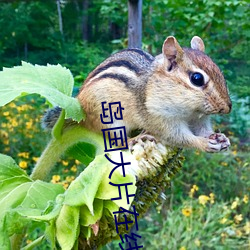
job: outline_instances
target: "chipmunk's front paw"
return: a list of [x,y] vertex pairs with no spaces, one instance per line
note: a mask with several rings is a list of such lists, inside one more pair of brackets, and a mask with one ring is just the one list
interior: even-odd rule
[[230,146],[230,142],[229,140],[224,134],[220,133],[213,133],[215,134],[211,134],[208,139],[208,145],[207,152],[218,152],[227,150]]

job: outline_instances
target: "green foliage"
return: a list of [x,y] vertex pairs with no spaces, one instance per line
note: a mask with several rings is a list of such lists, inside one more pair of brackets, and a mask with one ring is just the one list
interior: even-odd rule
[[[22,66],[18,66],[11,69],[4,68],[2,72],[0,72],[1,83],[0,84],[0,105],[2,106],[8,103],[13,100],[20,95],[31,94],[35,93],[47,98],[48,102],[56,106],[62,107],[66,112],[65,118],[71,118],[79,122],[79,121],[83,119],[83,111],[77,99],[71,97],[73,89],[74,81],[70,71],[63,67],[59,65],[55,66],[49,65],[47,67],[38,65],[34,66],[30,64],[23,62]],[[6,89],[7,84],[8,88]]]
[[15,233],[21,233],[24,227],[28,225],[31,222],[25,217],[31,214],[36,215],[41,213],[47,206],[49,202],[54,200],[56,196],[65,190],[60,185],[42,182],[38,180],[34,182],[30,179],[24,171],[20,169],[13,159],[5,155],[0,154],[1,162],[0,167],[1,179],[0,183],[1,189],[1,201],[0,224],[1,236],[0,241],[1,245],[1,249],[10,249],[9,237]]
[[[246,210],[248,205],[241,200],[233,201],[236,202],[231,204],[216,201],[205,195],[201,195],[197,198],[185,198],[185,201],[175,210],[168,210],[165,214],[161,213],[154,213],[152,217],[145,218],[141,223],[144,230],[142,233],[142,242],[145,248],[150,250],[163,249],[169,250],[174,249],[217,249],[248,249],[249,245],[248,238],[250,226],[249,222],[246,217]],[[233,206],[237,201],[237,209]]]
[[[95,198],[108,200],[117,195],[117,187],[107,184],[108,175],[114,166],[102,155],[95,157],[103,149],[101,137],[97,135],[95,136],[89,131],[85,139],[85,143],[81,142],[79,130],[85,130],[81,127],[72,130],[75,135],[71,134],[67,137],[68,131],[63,134],[61,124],[62,116],[53,132],[56,136],[41,157],[36,166],[31,177],[37,179],[41,178],[45,174],[39,175],[37,173],[46,173],[54,163],[48,152],[52,147],[52,154],[60,156],[57,151],[66,151],[68,144],[71,151],[74,146],[70,141],[77,137],[79,142],[77,145],[77,149],[85,154],[84,162],[93,160],[89,167],[82,172],[75,181],[73,181],[65,193],[63,187],[57,184],[43,182],[39,180],[34,181],[15,163],[13,159],[5,155],[0,154],[1,161],[0,168],[0,180],[1,192],[0,197],[2,206],[0,214],[1,245],[1,249],[6,249],[15,248],[18,240],[13,234],[19,234],[34,221],[39,221],[41,225],[37,224],[37,227],[43,228],[45,222],[50,224],[44,233],[50,239],[52,246],[55,246],[57,241],[63,249],[70,249],[77,244],[80,231],[80,227],[88,227],[82,231],[90,230],[88,221],[96,223],[103,216],[102,212],[104,207],[113,211],[114,206],[107,203],[107,207],[101,202],[95,201]],[[47,98],[49,101],[57,104],[65,101],[71,93],[73,88],[73,79],[70,72],[60,66],[33,66],[24,62],[23,66],[12,69],[5,69],[0,73],[1,83],[1,104],[4,105],[20,95],[32,93],[40,94]],[[125,183],[133,181],[134,185],[130,185],[128,189],[129,193],[135,193],[136,189],[135,184],[135,176],[127,173],[126,177],[121,178],[121,174],[117,171],[112,176],[111,181],[117,183]],[[126,199],[125,190],[122,190],[123,198],[113,203],[129,209]],[[79,106],[72,104],[74,112],[68,112],[69,118],[77,117],[76,114]],[[37,245],[43,242],[44,237],[40,236],[31,245]],[[20,156],[29,158],[29,153],[22,152]],[[96,144],[91,145],[90,142],[96,136]],[[28,166],[20,161],[20,167],[26,168]],[[130,157],[130,153],[124,153],[126,158]],[[61,137],[56,130],[61,130],[62,134]],[[8,111],[5,111],[5,116],[9,115]],[[89,213],[82,214],[87,209]],[[68,109],[67,105],[62,113]],[[5,131],[5,138],[9,136]],[[91,237],[91,230],[87,237]],[[78,120],[83,118],[78,115]],[[92,138],[89,142],[88,136]],[[90,148],[85,146],[90,144]],[[108,216],[112,217],[111,212]],[[10,240],[11,235],[14,239]],[[111,153],[109,157],[113,158]],[[116,152],[112,154],[116,156]]]
[[[152,210],[139,226],[143,244],[146,249],[196,249],[200,248],[213,249],[248,249],[249,223],[246,218],[249,214],[247,195],[250,189],[249,176],[249,97],[250,93],[249,58],[250,35],[249,28],[249,1],[211,1],[205,0],[201,1],[143,0],[143,48],[154,54],[159,53],[164,39],[169,35],[175,35],[182,46],[188,46],[192,35],[199,35],[204,39],[206,51],[218,64],[225,74],[233,100],[233,111],[228,117],[216,117],[216,126],[230,135],[232,150],[223,154],[210,155],[197,152],[187,153],[183,171],[172,184],[172,191],[166,193],[168,202],[163,205],[161,213]],[[0,6],[0,67],[19,65],[21,60],[43,65],[59,63],[71,69],[75,77],[75,81],[79,87],[90,71],[113,51],[127,47],[127,1],[91,0],[87,10],[83,10],[81,0],[65,1],[61,4],[63,24],[63,35],[59,30],[58,14],[55,1],[3,1]],[[48,136],[40,130],[39,119],[46,107],[42,98],[32,97],[22,97],[17,101],[1,108],[0,137],[0,152],[13,155],[18,165],[29,173],[38,160],[38,156],[46,142]],[[66,189],[91,161],[97,153],[95,147],[86,149],[89,144],[82,142],[70,148],[67,153],[85,164],[66,156],[58,162],[51,176],[52,183],[60,183]],[[39,249],[47,249],[55,245],[55,219],[45,231],[44,222],[52,220],[61,212],[63,199],[59,195],[57,200],[51,197],[51,203],[41,207],[43,221],[33,222],[29,226],[27,242],[31,249],[33,244]],[[27,175],[18,169],[15,162],[8,157],[9,163],[3,162],[1,157],[0,167],[6,175],[1,180],[1,200],[13,192],[5,206],[18,205],[21,200],[16,200],[17,194],[15,188],[20,185],[20,197],[24,197],[32,182]],[[109,211],[115,210],[112,204],[103,202],[96,198],[93,202],[94,217],[90,216],[91,212],[87,206],[82,206],[80,210],[68,211],[79,216],[80,224],[83,228],[99,219],[106,205]],[[6,226],[10,229],[10,233],[26,225],[28,221],[21,219],[20,214],[25,211],[15,210],[6,215]],[[83,40],[83,19],[88,16],[88,39]],[[198,197],[204,195],[210,199],[205,206],[199,203]],[[74,219],[70,233],[76,235],[79,225]],[[195,184],[200,188],[192,198],[188,197]],[[32,205],[30,199],[35,193],[27,195],[26,205]],[[44,232],[52,245],[45,245],[44,240]],[[211,203],[210,193],[215,193],[215,204]],[[39,80],[37,88],[42,87],[45,77]],[[87,229],[84,236],[89,237],[92,231]],[[2,101],[13,98],[9,95],[1,98]],[[13,80],[6,78],[5,87]],[[11,171],[6,171],[3,165],[10,166]],[[67,231],[61,233],[62,242]],[[7,238],[5,234],[0,234],[5,242]],[[117,242],[111,249],[119,249]],[[23,95],[22,91],[18,91],[15,96]],[[60,138],[60,125],[56,134]],[[189,207],[192,215],[187,217]],[[71,87],[66,96],[71,96]],[[46,194],[45,187],[39,186]],[[66,222],[58,220],[58,224]],[[37,79],[35,74],[32,81]],[[243,219],[239,221],[241,213]],[[31,70],[35,73],[35,67]],[[42,241],[42,247],[38,246]],[[65,83],[64,79],[59,80]]]
[[[127,1],[95,0],[89,2],[87,9],[83,9],[83,3],[79,0],[74,1],[66,1],[61,4],[63,27],[63,35],[59,30],[59,23],[56,3],[52,1],[15,1],[2,3],[0,7],[0,27],[2,31],[0,35],[0,66],[11,66],[19,64],[21,60],[44,65],[48,63],[53,64],[59,63],[70,68],[79,84],[84,80],[89,72],[114,50],[127,46]],[[182,45],[188,45],[193,35],[199,35],[204,39],[207,53],[217,62],[224,72],[232,93],[242,97],[248,96],[250,92],[249,85],[249,61],[250,25],[248,21],[249,11],[249,5],[247,1],[225,1],[207,0],[190,2],[186,0],[177,1],[167,0],[144,0],[143,5],[143,40],[144,48],[155,54],[160,53],[161,47],[164,40],[168,35],[175,35]],[[87,41],[83,41],[83,33],[86,25],[88,37]],[[112,42],[112,40],[121,41],[120,45]]]

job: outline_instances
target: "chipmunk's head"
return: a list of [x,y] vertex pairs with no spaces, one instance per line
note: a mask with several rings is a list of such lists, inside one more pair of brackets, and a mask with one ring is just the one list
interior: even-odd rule
[[171,36],[165,40],[162,49],[162,54],[161,59],[165,74],[169,77],[176,80],[172,81],[179,85],[181,91],[184,95],[184,98],[189,98],[197,111],[205,114],[222,113],[226,114],[230,112],[232,106],[227,87],[226,82],[222,73],[216,64],[204,53],[205,47],[202,39],[198,36],[194,36],[191,41],[191,48],[181,48],[175,37]]

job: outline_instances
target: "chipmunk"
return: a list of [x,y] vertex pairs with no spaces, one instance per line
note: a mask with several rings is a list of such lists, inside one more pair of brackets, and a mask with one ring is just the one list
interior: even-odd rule
[[[226,114],[230,112],[232,106],[225,80],[218,66],[204,53],[205,47],[202,39],[195,35],[191,41],[191,48],[182,48],[174,36],[168,36],[164,42],[162,48],[162,54],[155,57],[140,49],[126,49],[112,55],[93,70],[88,76],[77,97],[86,114],[86,120],[82,123],[86,128],[101,133],[101,129],[122,126],[126,127],[127,134],[136,129],[141,129],[148,135],[153,136],[155,140],[167,145],[181,147],[191,147],[208,152],[218,152],[226,149],[231,145],[228,139],[223,133],[214,133],[210,120],[210,114]],[[123,109],[123,120],[115,120],[113,124],[103,124],[100,119],[102,112],[102,102],[120,102]]]

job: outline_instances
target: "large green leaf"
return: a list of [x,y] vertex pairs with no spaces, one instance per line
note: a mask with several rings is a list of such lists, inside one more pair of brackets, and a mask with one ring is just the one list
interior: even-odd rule
[[54,106],[59,106],[65,110],[66,114],[66,118],[71,118],[74,120],[79,121],[83,119],[84,117],[83,111],[80,104],[76,98],[71,97],[73,89],[74,80],[70,71],[64,67],[60,65],[49,65],[45,66],[33,65],[22,61],[22,66],[17,66],[13,68],[4,68],[2,72],[0,72],[0,107],[8,103],[13,100],[17,97],[23,95],[36,93],[44,97]]

